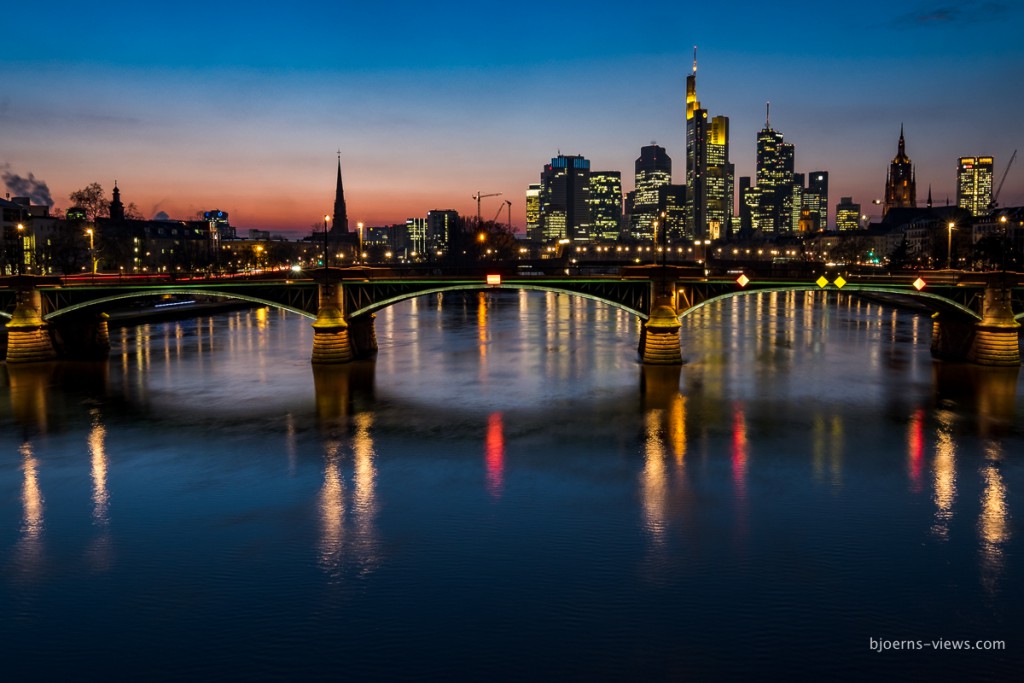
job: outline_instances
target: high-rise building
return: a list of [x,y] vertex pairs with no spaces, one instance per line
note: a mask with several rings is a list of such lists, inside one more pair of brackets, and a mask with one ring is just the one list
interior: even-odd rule
[[812,231],[822,231],[828,229],[828,171],[812,171],[808,177],[807,186],[803,194],[803,208],[808,211]]
[[428,244],[427,239],[428,231],[426,218],[410,218],[406,220],[405,228],[405,232],[408,242],[409,256],[415,255],[420,256],[426,254]]
[[685,115],[686,119],[686,181],[689,212],[687,233],[695,237],[713,239],[726,236],[732,223],[734,194],[734,166],[729,162],[728,129],[728,118],[723,116],[713,118],[709,123],[707,110],[702,108],[696,94],[696,78],[697,64],[695,47],[692,72],[686,79]]
[[968,210],[974,217],[989,212],[993,197],[993,173],[994,159],[990,156],[985,157],[962,157],[958,159],[957,186],[957,207]]
[[766,116],[765,127],[757,133],[756,166],[756,186],[747,187],[741,198],[745,210],[750,212],[751,229],[767,234],[789,233],[797,229],[802,205],[803,182],[801,177],[799,187],[795,181],[795,150],[793,144],[785,142],[782,133],[773,129],[770,124],[770,118]]
[[339,151],[338,156],[338,163],[336,187],[336,195],[334,204],[333,223],[331,227],[330,232],[334,234],[348,234],[349,230],[349,225],[343,187]]
[[891,208],[916,208],[916,186],[915,171],[910,158],[906,155],[903,128],[901,124],[897,154],[891,162],[886,181],[885,198],[883,208],[883,217]]
[[687,211],[687,187],[683,185],[670,184],[661,187],[659,191],[659,204],[661,215],[659,233],[656,238],[659,243],[671,244],[680,242],[686,238]]
[[592,171],[590,175],[590,184],[588,202],[594,238],[605,241],[615,241],[620,235],[623,210],[623,201],[621,175],[620,171]]
[[545,242],[567,239],[574,242],[587,242],[590,238],[592,228],[588,203],[590,188],[590,162],[581,155],[567,156],[560,154],[543,167],[539,200],[540,206],[540,235]]
[[860,227],[861,208],[859,203],[854,203],[851,197],[841,197],[841,201],[836,207],[836,224],[837,230],[841,231],[858,230]]
[[541,185],[538,183],[533,183],[528,186],[525,205],[526,209],[526,227],[527,235],[532,239],[541,241],[543,237],[539,234],[540,222],[540,197]]
[[654,221],[658,219],[663,208],[661,204],[661,188],[671,185],[672,165],[671,159],[664,148],[653,143],[641,148],[640,156],[635,160],[635,190],[634,201],[630,218],[630,234],[634,239],[649,241],[654,238]]
[[428,253],[433,254],[447,251],[452,242],[455,232],[461,227],[457,210],[434,210],[428,211],[427,220],[427,237],[426,235]]

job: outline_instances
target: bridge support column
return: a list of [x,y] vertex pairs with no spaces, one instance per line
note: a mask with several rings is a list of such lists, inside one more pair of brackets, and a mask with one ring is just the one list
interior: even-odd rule
[[59,354],[63,358],[68,358],[78,360],[99,360],[104,359],[109,355],[110,343],[108,322],[109,316],[103,313],[93,316],[80,316],[65,320],[63,316],[53,326],[54,333],[53,338]]
[[375,334],[374,313],[355,317],[348,320],[350,341],[354,357],[358,359],[370,358],[376,355],[378,351],[377,339]]
[[348,363],[354,359],[350,340],[349,327],[344,317],[343,310],[342,288],[339,283],[325,282],[319,285],[319,297],[317,318],[312,325],[314,332],[313,348],[311,362],[315,364],[331,364]]
[[1020,325],[1015,319],[1012,307],[1012,291],[1009,287],[991,285],[986,287],[982,312],[982,320],[975,325],[974,334],[967,356],[968,361],[982,365],[993,366],[1019,366],[1021,362],[1019,343]]
[[38,289],[27,287],[16,292],[16,306],[11,319],[6,326],[8,334],[8,344],[6,360],[8,364],[43,362],[55,359],[56,355],[49,333],[48,325],[42,318],[42,303]]
[[644,364],[657,365],[681,365],[682,361],[679,332],[681,327],[674,307],[666,300],[662,299],[657,302],[653,309],[649,318],[642,328],[639,349],[641,359]]
[[942,317],[942,314],[934,314],[932,318],[932,338],[930,348],[932,357],[938,360],[957,362],[962,362],[966,360],[974,339],[976,321]]

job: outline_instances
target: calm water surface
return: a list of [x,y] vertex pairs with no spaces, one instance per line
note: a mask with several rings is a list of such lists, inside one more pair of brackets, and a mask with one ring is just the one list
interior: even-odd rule
[[[637,321],[619,310],[567,296],[494,292],[412,300],[377,314],[378,359],[337,368],[311,369],[309,320],[264,309],[115,331],[109,363],[0,368],[0,677],[6,680],[862,680],[1009,680],[1024,662],[1024,466],[1024,385],[1018,373],[932,363],[928,318],[822,293],[759,295],[704,308],[683,322],[683,369],[646,369],[636,362]],[[938,640],[1005,641],[1004,649],[966,652],[932,648]],[[922,649],[875,652],[871,641],[922,641]]]

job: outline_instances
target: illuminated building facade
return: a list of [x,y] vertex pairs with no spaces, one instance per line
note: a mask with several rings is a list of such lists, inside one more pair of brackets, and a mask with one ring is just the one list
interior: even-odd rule
[[859,203],[854,203],[851,197],[842,197],[840,202],[836,205],[836,228],[840,231],[845,231],[858,230],[860,227],[861,208]]
[[428,253],[445,252],[451,243],[454,234],[461,226],[457,210],[447,209],[449,210],[430,210],[427,215],[427,233],[426,237]]
[[635,162],[635,191],[630,219],[630,234],[635,240],[650,241],[654,236],[654,221],[658,219],[663,207],[661,203],[661,190],[671,184],[672,166],[671,160],[664,147],[653,144],[641,148],[641,153]]
[[590,175],[590,185],[588,203],[594,239],[604,241],[614,241],[618,239],[621,229],[623,209],[623,201],[621,175],[620,171],[593,171]]
[[538,233],[540,224],[540,191],[541,187],[539,183],[533,183],[528,186],[525,205],[526,209],[526,225],[527,235],[533,239],[541,239]]
[[883,207],[883,217],[891,208],[916,208],[916,188],[915,169],[905,150],[905,141],[903,129],[901,125],[897,154],[891,162],[886,181],[885,197]]
[[827,171],[813,171],[808,175],[807,186],[803,194],[803,208],[808,214],[807,218],[810,222],[809,231],[822,231],[828,229],[828,196],[829,175]]
[[590,240],[592,228],[588,203],[590,188],[590,161],[581,156],[566,156],[560,154],[545,165],[541,174],[539,202],[540,206],[539,234],[542,241],[549,242],[567,239],[573,242],[584,243]]
[[962,157],[958,159],[957,184],[957,207],[968,210],[974,216],[986,214],[990,209],[993,198],[993,173],[994,159],[990,156],[984,157]]
[[695,49],[692,73],[686,79],[685,115],[686,119],[686,173],[687,199],[689,206],[687,232],[694,237],[715,239],[721,237],[727,237],[732,223],[734,195],[734,167],[729,161],[729,119],[723,116],[715,117],[709,121],[708,111],[702,108],[696,96],[696,77],[697,63]]
[[427,218],[408,218],[405,224],[405,234],[407,241],[407,247],[409,251],[409,256],[415,255],[419,256],[426,253],[428,247],[427,234],[428,236]]
[[803,184],[802,175],[799,183],[795,182],[795,150],[793,144],[785,142],[782,133],[770,127],[770,120],[766,117],[765,127],[757,133],[756,172],[756,185],[751,187],[748,180],[743,182],[744,188],[741,198],[744,214],[741,218],[741,224],[744,217],[749,213],[750,229],[767,234],[789,233],[797,229],[802,206]]

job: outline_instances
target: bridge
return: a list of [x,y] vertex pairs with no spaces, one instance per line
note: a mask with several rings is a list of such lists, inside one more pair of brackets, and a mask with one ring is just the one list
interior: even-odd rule
[[935,358],[989,365],[1020,365],[1019,331],[1024,312],[1024,290],[1019,273],[943,273],[890,277],[825,275],[816,280],[750,278],[744,275],[710,277],[694,266],[624,266],[618,274],[591,276],[532,276],[491,274],[476,277],[400,275],[378,268],[330,268],[290,277],[250,280],[217,278],[159,282],[131,280],[69,282],[57,277],[21,276],[0,279],[0,315],[8,333],[7,364],[48,361],[72,349],[79,355],[104,357],[110,346],[105,311],[139,298],[174,295],[203,296],[237,300],[284,309],[314,320],[313,364],[335,364],[376,354],[377,344],[373,323],[375,312],[406,299],[434,293],[494,289],[530,290],[563,293],[599,301],[629,312],[642,321],[638,350],[644,364],[681,365],[680,319],[713,302],[763,292],[837,290],[893,304],[912,303],[933,313],[932,353]]

